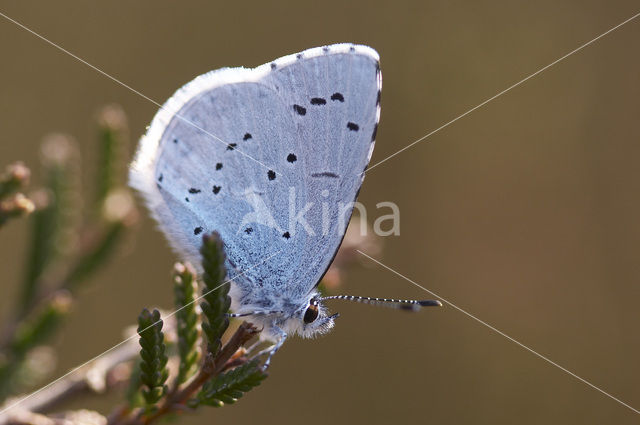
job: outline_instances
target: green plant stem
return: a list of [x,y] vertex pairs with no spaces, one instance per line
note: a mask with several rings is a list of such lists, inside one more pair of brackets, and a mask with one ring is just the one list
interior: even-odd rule
[[35,310],[31,315],[27,317],[15,328],[9,343],[6,349],[4,361],[0,365],[0,399],[4,398],[12,388],[13,378],[20,368],[27,354],[30,350],[46,341],[53,333],[70,310],[71,298],[65,291],[60,291],[45,302],[42,308]]
[[207,341],[207,350],[211,355],[216,356],[221,346],[221,338],[228,327],[229,320],[226,314],[230,308],[231,300],[228,294],[230,290],[230,282],[225,281],[226,271],[224,264],[226,258],[220,236],[216,231],[208,235],[204,235],[200,252],[202,256],[202,264],[204,271],[202,278],[204,284],[201,307],[203,315],[206,319],[202,324],[202,329]]
[[146,416],[142,410],[132,418],[124,418],[120,416],[114,416],[113,420],[109,421],[108,425],[148,425],[172,412],[183,410],[187,407],[186,404],[201,388],[204,383],[224,371],[230,364],[230,360],[235,353],[247,342],[259,332],[251,323],[243,322],[239,327],[231,338],[219,352],[215,358],[210,355],[204,358],[202,365],[198,373],[189,383],[186,387],[170,395],[163,402],[155,412],[150,415]]
[[126,168],[124,160],[128,138],[127,121],[126,116],[121,108],[116,105],[108,105],[101,110],[98,117],[98,158],[96,166],[96,210],[100,210],[104,201],[113,190],[122,184],[122,178],[123,172]]
[[156,404],[167,392],[167,388],[165,384],[169,373],[167,367],[168,358],[165,353],[164,333],[162,332],[163,322],[160,314],[158,310],[151,311],[144,309],[138,318],[138,327],[139,341],[141,348],[140,353],[142,361],[140,364],[140,376],[142,384],[147,387],[142,391],[146,404],[146,412],[152,412]]
[[84,248],[63,283],[62,286],[70,290],[75,290],[78,285],[85,280],[103,264],[110,257],[127,227],[125,223],[121,221],[116,221],[108,225],[103,231],[97,241]]
[[50,266],[65,258],[69,254],[71,245],[77,232],[77,228],[80,208],[79,186],[80,178],[78,155],[76,145],[69,137],[62,135],[51,135],[43,143],[43,164],[45,179],[45,189],[38,192],[36,204],[39,206],[33,215],[31,246],[26,265],[26,271],[23,284],[23,290],[20,316],[25,316],[36,300],[42,287],[43,279]]
[[196,308],[197,282],[195,276],[195,272],[189,264],[177,263],[174,267],[174,292],[176,313],[177,331],[177,342],[180,361],[179,370],[174,385],[176,388],[188,380],[195,372],[200,355],[198,348],[198,343],[200,335],[198,324],[199,320]]

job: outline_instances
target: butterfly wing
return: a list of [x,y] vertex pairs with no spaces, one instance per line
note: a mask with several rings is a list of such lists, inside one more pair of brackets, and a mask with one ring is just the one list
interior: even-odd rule
[[225,69],[202,75],[179,90],[159,111],[141,142],[130,172],[131,185],[142,193],[152,214],[176,251],[187,260],[199,265],[201,233],[217,230],[225,243],[229,264],[243,275],[233,279],[247,298],[243,303],[270,307],[263,291],[275,291],[285,299],[295,300],[306,294],[315,286],[329,266],[340,244],[372,152],[378,120],[381,82],[377,53],[368,47],[339,44],[284,57],[254,69]]

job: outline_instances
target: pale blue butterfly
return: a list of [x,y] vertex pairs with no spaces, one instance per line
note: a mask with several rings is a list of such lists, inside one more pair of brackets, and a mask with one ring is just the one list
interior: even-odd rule
[[[194,264],[200,264],[199,249],[203,232],[218,231],[225,243],[228,270],[234,271],[231,294],[233,310],[236,316],[253,315],[251,320],[264,326],[261,337],[274,343],[267,363],[289,334],[298,334],[306,338],[333,328],[335,315],[329,315],[322,301],[336,298],[372,303],[381,303],[407,309],[440,304],[436,301],[395,300],[348,296],[322,297],[315,288],[331,263],[340,245],[374,147],[380,112],[381,74],[378,53],[369,47],[350,44],[337,44],[311,49],[284,57],[253,69],[227,68],[201,75],[177,91],[160,109],[142,140],[130,170],[130,182],[144,197],[151,212],[174,249],[180,256]],[[308,205],[329,207],[308,209]]]

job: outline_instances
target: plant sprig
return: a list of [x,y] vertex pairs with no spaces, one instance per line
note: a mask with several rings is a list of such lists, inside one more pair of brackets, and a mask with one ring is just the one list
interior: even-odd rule
[[177,263],[174,267],[174,290],[176,314],[176,319],[177,343],[180,360],[179,369],[176,381],[177,386],[187,381],[196,371],[198,362],[200,355],[198,344],[200,336],[199,316],[196,310],[197,280],[192,266],[188,264]]
[[[222,338],[229,325],[228,311],[231,301],[228,294],[230,286],[226,278],[224,246],[218,233],[203,236],[201,249],[203,274],[201,313],[196,307],[195,290],[197,286],[194,270],[188,265],[179,263],[175,266],[173,275],[176,306],[177,359],[179,363],[174,381],[174,388],[167,390],[166,385],[164,347],[159,326],[160,314],[149,316],[148,310],[143,310],[145,321],[140,323],[141,327],[145,325],[157,330],[143,342],[143,333],[139,343],[145,347],[136,366],[141,372],[141,383],[145,390],[146,407],[138,408],[135,392],[129,391],[129,414],[115,416],[110,425],[133,424],[149,424],[166,415],[206,405],[218,407],[233,403],[262,382],[267,376],[260,366],[258,359],[248,359],[243,346],[259,332],[251,323],[243,322],[223,346]],[[207,349],[203,356],[198,355],[197,347],[206,344]],[[202,323],[203,333],[199,332],[197,324]]]
[[216,231],[209,235],[204,235],[200,252],[202,256],[202,265],[204,272],[202,278],[204,284],[201,307],[205,320],[202,325],[203,331],[207,340],[207,350],[213,357],[217,354],[221,346],[221,338],[229,324],[229,319],[226,314],[232,301],[228,295],[230,288],[230,282],[225,282],[226,270],[224,265],[225,257],[222,241]]
[[204,404],[215,407],[221,407],[226,404],[233,404],[247,392],[257,386],[266,378],[266,374],[262,370],[257,359],[242,365],[225,373],[220,374],[204,384],[197,396],[190,405],[194,407],[200,404]]
[[[30,170],[21,163],[12,163],[0,177],[0,226],[12,218],[31,213],[31,236],[27,255],[25,260],[20,299],[14,303],[17,307],[14,315],[4,322],[0,334],[0,401],[10,394],[27,389],[25,384],[32,385],[19,379],[19,372],[28,366],[25,361],[33,350],[44,344],[48,344],[55,335],[73,303],[78,290],[109,260],[124,236],[136,221],[137,216],[132,196],[122,180],[114,177],[114,172],[99,172],[99,181],[93,191],[99,192],[100,208],[97,214],[85,212],[81,187],[82,177],[80,172],[81,156],[76,142],[69,135],[53,134],[46,137],[41,146],[42,184],[27,195],[22,193],[30,178]],[[100,161],[96,168],[125,169],[125,155],[114,155],[116,151],[122,154],[126,139],[126,116],[119,114],[120,120],[104,118],[114,115],[114,106],[99,113],[100,132],[111,135],[99,139]],[[58,302],[64,294],[65,309],[58,309],[62,304]]]
[[159,312],[156,308],[151,312],[144,308],[138,318],[138,333],[140,337],[139,341],[141,348],[140,353],[141,361],[139,365],[140,369],[140,381],[146,388],[142,390],[148,412],[154,411],[156,404],[167,392],[168,388],[165,384],[169,374],[167,367],[168,357],[165,352],[166,348],[164,341],[164,333],[162,332],[163,322]]

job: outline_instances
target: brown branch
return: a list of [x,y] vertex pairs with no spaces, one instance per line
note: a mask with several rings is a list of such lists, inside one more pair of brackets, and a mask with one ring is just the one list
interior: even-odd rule
[[247,342],[259,332],[253,324],[244,321],[239,327],[231,338],[214,359],[210,353],[204,359],[201,367],[197,375],[182,389],[168,395],[158,410],[148,416],[144,416],[144,410],[140,410],[133,418],[127,418],[120,415],[112,415],[107,425],[148,425],[166,414],[185,410],[189,410],[186,404],[201,388],[210,379],[218,375],[233,364],[234,365],[243,362],[238,358],[234,358],[234,354]]
[[113,384],[109,382],[108,376],[117,366],[136,357],[138,353],[139,347],[136,339],[132,339],[124,344],[105,355],[51,385],[32,395],[24,395],[9,399],[5,403],[0,410],[10,409],[0,415],[0,425],[13,423],[15,419],[25,412],[36,413],[50,410],[60,403],[74,396],[84,393],[100,393],[110,389]]
[[[132,338],[123,344],[51,385],[32,395],[23,395],[7,400],[4,405],[0,407],[0,411],[9,408],[7,412],[0,414],[0,425],[11,424],[20,413],[27,412],[36,413],[50,411],[62,402],[72,397],[82,394],[103,393],[122,383],[123,378],[112,376],[118,366],[137,357],[139,352],[138,338]],[[165,320],[167,333],[175,333],[175,320]],[[19,403],[12,407],[14,403]]]
[[[80,394],[101,393],[114,387],[114,383],[108,379],[110,373],[123,363],[131,360],[138,355],[139,347],[136,339],[133,338],[117,348],[31,396],[25,395],[8,400],[0,409],[10,408],[0,416],[0,425],[23,423],[25,417],[34,418],[37,413],[50,411],[62,402]],[[131,410],[127,405],[114,409],[108,420],[108,425],[148,425],[169,413],[190,410],[187,403],[203,386],[209,380],[228,369],[245,363],[247,359],[242,354],[238,355],[240,349],[259,332],[253,324],[244,321],[214,359],[210,354],[206,356],[198,373],[184,388],[178,389],[168,395],[158,410],[148,416],[144,416],[144,409]],[[166,321],[168,332],[175,332],[175,321]],[[12,407],[13,403],[19,403]]]

